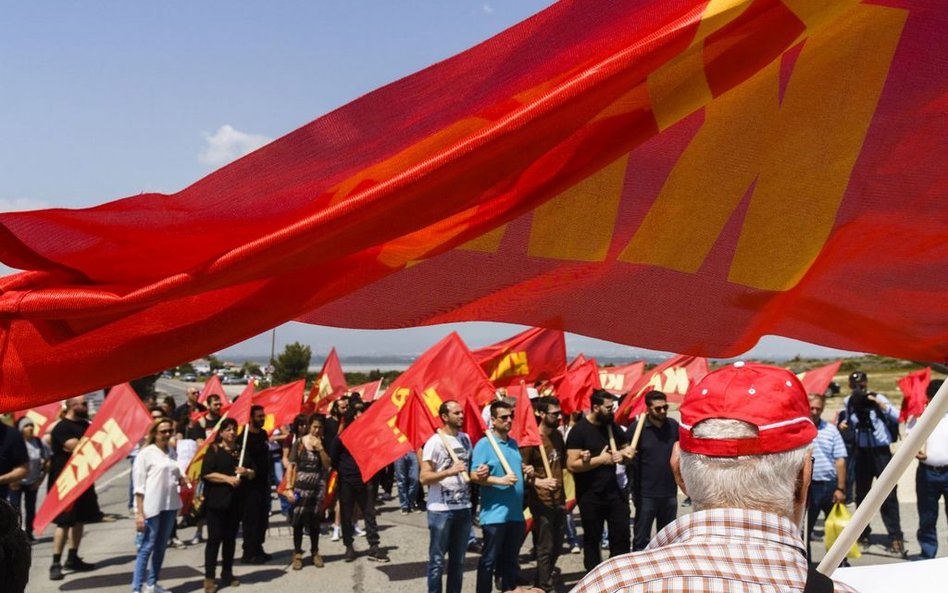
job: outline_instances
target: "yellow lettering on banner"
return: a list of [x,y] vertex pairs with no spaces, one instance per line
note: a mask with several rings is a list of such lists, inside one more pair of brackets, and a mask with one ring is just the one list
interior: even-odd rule
[[397,410],[401,410],[401,408],[405,405],[407,398],[410,393],[410,389],[406,388],[399,388],[393,393],[391,401],[396,406]]
[[504,355],[499,361],[489,376],[489,380],[494,381],[502,378],[520,376],[528,376],[530,372],[528,363],[527,352],[522,351],[520,352],[511,352]]
[[28,410],[25,415],[28,419],[32,421],[37,428],[44,426],[48,420],[48,418],[39,413],[34,410]]
[[668,368],[663,371],[664,379],[664,383],[662,391],[667,395],[676,393],[682,395],[686,395],[689,385],[689,378],[686,369],[681,367]]
[[64,499],[67,494],[77,485],[78,481],[72,466],[67,464],[56,479],[55,484],[60,500]]
[[577,261],[603,261],[609,249],[624,185],[628,157],[624,156],[538,207],[533,214],[528,251],[528,256]]
[[697,272],[745,194],[753,185],[753,191],[731,264],[728,281],[751,287],[779,291],[793,287],[809,269],[827,239],[877,105],[907,14],[905,10],[861,4],[807,38],[792,72],[783,99],[779,99],[779,64],[772,64],[742,84],[708,104],[703,125],[672,170],[659,195],[630,242],[618,257],[621,261],[658,266],[689,273]]
[[90,440],[98,445],[102,458],[107,458],[111,456],[114,451],[127,443],[128,439],[115,419],[111,418],[104,423],[102,428],[93,435]]
[[433,387],[429,387],[421,394],[431,414],[435,418],[440,418],[438,411],[443,402],[437,391]]
[[407,438],[398,427],[396,424],[397,420],[397,417],[393,416],[386,422],[391,429],[398,443],[403,443],[407,441]]
[[600,382],[603,389],[610,391],[623,391],[624,383],[625,376],[622,374],[600,372]]
[[101,464],[102,458],[98,451],[89,438],[84,437],[80,441],[70,460],[69,465],[75,468],[77,481],[81,481],[85,478]]

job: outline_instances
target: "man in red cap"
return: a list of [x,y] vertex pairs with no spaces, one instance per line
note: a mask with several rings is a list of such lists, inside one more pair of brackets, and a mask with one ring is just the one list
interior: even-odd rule
[[809,572],[800,530],[812,467],[811,446],[817,430],[810,418],[807,395],[800,381],[787,370],[764,365],[739,362],[708,374],[690,389],[680,409],[680,438],[670,461],[678,484],[692,500],[694,512],[673,521],[657,534],[645,550],[612,558],[591,571],[574,589],[573,593],[608,591],[684,591],[761,590],[802,591],[816,582],[839,591],[853,591],[846,585],[830,581],[816,572]]

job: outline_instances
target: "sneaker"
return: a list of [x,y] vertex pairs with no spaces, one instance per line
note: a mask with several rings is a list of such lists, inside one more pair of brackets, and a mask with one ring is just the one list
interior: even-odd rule
[[871,544],[870,538],[867,536],[863,536],[858,539],[858,543],[860,546],[862,551],[865,552],[870,548]]
[[603,539],[600,543],[600,547],[604,550],[609,549],[609,542],[607,539]]
[[366,531],[362,528],[357,525],[354,526],[354,531],[356,536],[366,536]]
[[54,581],[63,580],[64,577],[61,563],[54,563],[50,566],[49,573],[49,578]]
[[573,544],[570,550],[571,555],[572,554],[579,554],[583,551],[582,550],[578,544]]
[[904,544],[904,541],[900,539],[893,539],[887,549],[889,553],[903,558],[907,558],[907,551]]
[[344,557],[344,562],[353,562],[356,558],[356,554],[354,550],[353,546],[346,546]]
[[230,575],[225,575],[221,574],[221,586],[239,587],[240,583],[239,578],[232,574]]
[[369,560],[378,562],[382,563],[386,563],[390,561],[390,559],[385,551],[381,549],[376,545],[370,547],[367,556]]
[[340,540],[341,536],[341,530],[339,526],[333,526],[332,530],[332,534],[330,539],[335,542]]
[[481,554],[483,553],[483,547],[478,541],[474,541],[469,543],[467,547],[467,551],[472,553]]
[[407,515],[411,513],[412,512],[408,509],[401,509],[400,512],[403,515]]
[[79,572],[85,572],[94,570],[94,564],[87,563],[78,556],[70,560],[68,559],[63,565],[63,569]]
[[158,584],[152,585],[148,585],[146,584],[143,589],[143,593],[170,593],[165,589]]
[[177,549],[182,549],[186,548],[186,544],[181,540],[176,537],[171,539],[169,543],[170,547]]
[[195,546],[204,543],[204,539],[202,535],[200,534],[196,534],[193,538],[189,540],[188,545]]

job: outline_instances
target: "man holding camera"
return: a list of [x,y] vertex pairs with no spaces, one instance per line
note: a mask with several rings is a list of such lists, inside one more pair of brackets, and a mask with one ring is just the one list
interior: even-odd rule
[[[839,426],[841,430],[852,429],[855,470],[856,507],[862,503],[871,487],[874,478],[878,478],[892,458],[890,445],[898,438],[898,412],[889,402],[885,396],[867,390],[868,378],[865,372],[857,371],[850,374],[849,381],[852,393],[844,402],[844,416]],[[890,539],[890,544],[886,551],[907,558],[900,521],[897,487],[894,487],[881,506],[881,515]],[[864,548],[869,547],[871,528],[868,524],[859,541]]]

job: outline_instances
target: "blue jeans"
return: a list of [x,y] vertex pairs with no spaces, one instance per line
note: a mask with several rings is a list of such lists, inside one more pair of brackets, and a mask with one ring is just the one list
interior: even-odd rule
[[938,548],[937,533],[938,507],[939,501],[943,499],[946,509],[946,516],[948,516],[948,470],[938,471],[921,463],[917,467],[916,478],[917,507],[919,518],[919,527],[916,535],[921,548],[921,555],[925,558],[935,558]]
[[518,554],[524,538],[525,530],[525,522],[519,521],[494,524],[481,525],[484,538],[483,552],[478,564],[476,583],[476,593],[492,593],[493,585],[493,578],[495,571],[501,580],[501,591],[510,591],[516,589],[519,570]]
[[141,591],[149,558],[151,558],[151,569],[148,574],[147,583],[150,587],[156,584],[170,536],[175,523],[177,510],[160,511],[158,515],[145,519],[145,526],[134,569],[132,587],[132,591]]
[[417,505],[417,498],[419,486],[419,469],[417,457],[413,450],[395,461],[394,466],[395,476],[398,489],[400,509],[405,510],[410,510]]
[[815,525],[822,511],[825,518],[832,509],[834,502],[834,494],[838,483],[835,479],[827,481],[812,481],[810,485],[808,496],[807,528],[806,534],[808,541],[811,536]]
[[427,580],[429,593],[442,593],[442,576],[445,572],[445,554],[448,554],[446,593],[460,593],[462,588],[463,564],[470,533],[471,533],[472,513],[471,508],[444,511],[428,511],[428,525],[430,536]]

